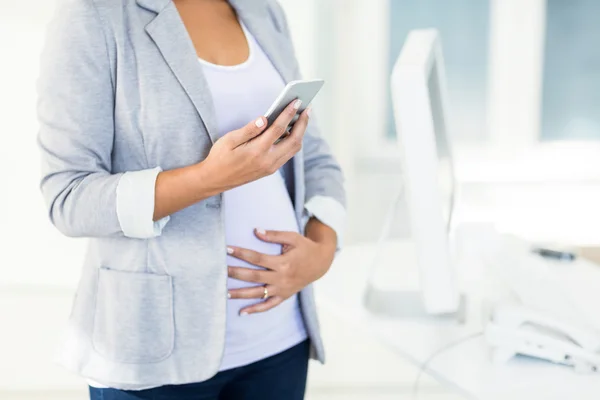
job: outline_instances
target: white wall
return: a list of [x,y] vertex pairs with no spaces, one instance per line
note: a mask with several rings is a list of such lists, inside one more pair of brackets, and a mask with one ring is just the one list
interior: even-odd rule
[[[81,241],[74,241],[61,237],[48,221],[38,187],[39,177],[39,155],[36,142],[37,125],[35,109],[35,84],[38,73],[39,55],[43,42],[44,26],[53,9],[51,1],[39,3],[32,7],[31,2],[4,1],[0,2],[0,47],[2,54],[0,65],[0,109],[4,111],[0,119],[0,179],[1,185],[0,208],[5,213],[0,223],[0,244],[3,257],[0,286],[17,283],[26,283],[50,285],[72,285],[77,278],[82,251]],[[61,260],[60,265],[54,260]]]
[[326,84],[316,101],[320,125],[346,175],[349,188],[356,182],[354,175],[356,156],[361,155],[373,155],[380,147],[387,125],[387,90],[389,34],[388,23],[389,0],[368,1],[360,0],[309,0],[305,1],[281,0],[289,21],[299,60],[305,76],[325,78]]
[[39,178],[39,154],[36,142],[37,124],[35,108],[35,85],[39,67],[39,56],[43,42],[45,24],[53,10],[53,1],[14,1],[0,0],[0,101],[0,209],[4,212],[0,224],[0,250],[2,257],[0,268],[0,397],[11,399],[2,394],[2,390],[11,389],[46,390],[51,388],[81,387],[81,381],[68,374],[53,363],[54,348],[70,309],[74,286],[78,278],[83,252],[83,241],[64,238],[49,223],[38,186]]

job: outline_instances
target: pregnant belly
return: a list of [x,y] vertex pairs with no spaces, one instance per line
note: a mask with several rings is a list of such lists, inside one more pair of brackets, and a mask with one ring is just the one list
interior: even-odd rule
[[[298,232],[298,225],[293,207],[281,174],[279,172],[224,193],[225,231],[227,244],[252,250],[269,255],[281,255],[282,245],[260,241],[254,234],[254,229],[259,228],[269,230],[289,231]],[[297,296],[293,296],[269,311],[255,314],[249,317],[243,317],[239,315],[241,308],[264,301],[260,299],[228,299],[227,307],[226,341],[224,363],[239,364],[239,354],[252,355],[253,351],[269,351],[287,341],[292,340],[305,330],[300,313]],[[262,285],[229,278],[227,284],[229,289],[241,288]],[[252,268],[262,268],[228,256],[228,265]],[[264,355],[261,353],[254,358],[259,359]]]
[[[225,231],[227,244],[256,251],[264,254],[275,255],[281,254],[282,245],[264,242],[255,237],[254,230],[260,228],[268,230],[289,231],[298,232],[299,230],[293,206],[282,177],[279,171],[274,174],[231,190],[224,193]],[[244,261],[228,256],[227,260],[229,266],[238,266],[252,268],[260,268]],[[236,288],[256,286],[256,284],[241,281],[229,278],[228,283],[228,288]]]

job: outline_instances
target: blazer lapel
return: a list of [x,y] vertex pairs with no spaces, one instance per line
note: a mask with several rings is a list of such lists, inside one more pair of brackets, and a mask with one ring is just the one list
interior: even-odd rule
[[[155,17],[146,27],[146,31],[156,44],[165,60],[197,110],[213,143],[218,139],[216,117],[209,88],[198,62],[194,46],[182,21],[175,5],[171,0],[137,0],[139,5],[157,13]],[[267,23],[271,18],[267,6],[263,1],[247,0],[230,0],[230,4],[234,7],[240,19],[252,34],[285,82],[297,79],[294,59],[290,44],[285,41],[282,34],[274,34],[275,28]]]
[[146,31],[156,44],[165,60],[197,110],[213,143],[218,139],[217,125],[214,108],[209,88],[197,58],[195,49],[176,7],[172,1],[158,0],[138,0],[139,4],[147,8],[155,6],[156,16],[146,27]]
[[[218,139],[215,112],[209,88],[198,62],[194,47],[176,8],[171,0],[136,0],[140,6],[157,13],[156,17],[146,26],[146,31],[154,41],[164,58],[197,110],[213,143]],[[285,82],[299,78],[291,43],[285,40],[282,33],[276,35],[274,26],[270,28],[267,22],[272,18],[264,1],[260,0],[229,0],[241,20],[252,34]],[[295,205],[298,215],[302,215],[304,200],[304,190],[298,190],[297,183],[303,181],[303,164],[302,151],[291,160],[295,185]]]
[[289,66],[293,64],[293,55],[291,51],[291,43],[286,43],[282,38],[283,34],[275,35],[275,28],[270,26],[268,23],[271,19],[267,6],[264,1],[244,0],[229,0],[230,4],[234,7],[239,18],[243,22],[259,44],[275,68],[286,82],[296,79],[295,70]]

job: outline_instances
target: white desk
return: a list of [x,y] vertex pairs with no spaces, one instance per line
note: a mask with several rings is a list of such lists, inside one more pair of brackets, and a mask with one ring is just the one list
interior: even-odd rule
[[[375,249],[375,245],[349,246],[337,258],[330,272],[317,285],[318,304],[354,325],[359,329],[373,334],[393,350],[417,366],[421,366],[434,352],[448,344],[466,336],[483,331],[481,305],[476,292],[468,301],[467,323],[463,326],[455,322],[430,320],[401,320],[372,315],[361,303]],[[485,339],[480,336],[444,352],[435,358],[426,370],[429,375],[468,398],[488,400],[559,400],[572,399],[580,400],[597,399],[600,395],[600,375],[579,375],[569,368],[523,358],[516,358],[504,365],[492,364]],[[403,243],[387,242],[380,263],[395,263],[408,258],[402,254]],[[408,285],[412,284],[414,276],[408,276]],[[466,285],[476,284],[475,280]]]

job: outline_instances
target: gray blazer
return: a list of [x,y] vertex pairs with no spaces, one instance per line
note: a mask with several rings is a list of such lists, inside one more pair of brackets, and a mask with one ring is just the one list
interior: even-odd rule
[[[224,346],[227,268],[220,194],[173,214],[159,237],[136,239],[124,236],[116,212],[116,186],[124,172],[155,168],[171,169],[197,163],[206,157],[217,134],[215,115],[209,92],[192,43],[171,0],[63,0],[48,33],[39,82],[39,143],[42,153],[42,189],[51,221],[64,235],[90,238],[79,286],[59,357],[60,363],[76,373],[100,382],[127,385],[181,384],[206,380],[218,371]],[[328,196],[345,205],[341,170],[312,122],[306,133],[303,150],[282,169],[300,221],[306,201],[315,196]],[[276,0],[230,0],[238,14],[286,81],[301,78],[284,15]],[[323,361],[323,347],[319,334],[312,287],[307,287],[300,295],[301,308],[313,346],[313,357]]]

